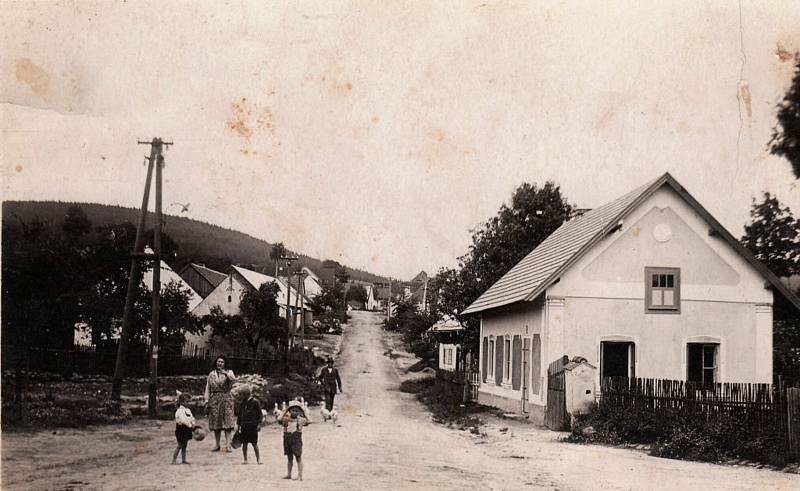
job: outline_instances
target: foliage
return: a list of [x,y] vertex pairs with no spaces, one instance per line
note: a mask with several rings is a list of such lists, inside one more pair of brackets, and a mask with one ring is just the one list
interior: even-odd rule
[[769,143],[771,153],[777,155],[785,157],[789,162],[796,178],[800,178],[800,58],[798,58],[792,83],[781,103],[778,104],[777,125],[774,129],[772,137]]
[[365,287],[361,285],[356,284],[349,287],[347,291],[346,296],[347,301],[355,301],[363,303],[367,303],[367,292]]
[[705,417],[687,408],[665,408],[658,411],[642,406],[601,405],[593,414],[577,417],[567,440],[574,443],[591,442],[611,444],[652,444],[651,455],[670,458],[716,462],[738,458],[778,465],[785,464],[784,439],[778,428],[763,427],[749,423],[745,412],[727,412]]
[[274,262],[275,266],[275,278],[278,274],[279,264],[279,260],[287,255],[287,250],[282,242],[278,242],[272,246],[269,256]]
[[[255,270],[272,272],[274,268],[273,260],[266,255],[265,251],[271,251],[272,244],[240,232],[184,217],[168,215],[165,218],[165,236],[162,240],[162,248],[164,256],[175,271],[179,271],[182,267],[191,262],[204,264],[208,267],[220,271],[227,271],[231,264],[256,265]],[[16,221],[16,217],[30,224],[36,216],[44,223],[62,223],[71,205],[80,207],[95,227],[104,228],[127,222],[138,223],[140,210],[100,204],[80,203],[13,201],[4,201],[3,206],[3,223]],[[348,274],[354,279],[371,282],[387,280],[368,272],[353,268],[347,268]],[[296,253],[300,257],[299,264],[318,272],[322,269],[322,260]],[[180,254],[174,255],[175,250],[170,248],[166,235],[173,239]],[[148,224],[154,223],[154,214],[148,213]]]
[[212,336],[220,337],[235,345],[246,345],[254,355],[263,340],[276,348],[284,345],[286,341],[285,322],[279,315],[279,307],[277,301],[278,285],[274,283],[263,283],[258,290],[248,290],[242,293],[240,308],[241,314],[232,315],[224,313],[219,306],[212,307],[211,312],[202,319],[203,324],[210,326]]
[[496,215],[475,231],[468,252],[459,259],[458,269],[442,268],[429,283],[428,294],[433,313],[438,319],[445,315],[456,316],[467,328],[462,340],[476,352],[478,340],[478,321],[475,317],[461,318],[459,314],[502,276],[543,241],[571,216],[573,208],[562,194],[559,187],[552,182],[547,182],[541,188],[535,184],[523,183],[512,194],[510,205],[503,204]]
[[800,273],[800,219],[795,219],[788,207],[784,207],[774,196],[766,191],[763,201],[759,203],[753,202],[750,213],[751,223],[745,226],[745,233],[741,240],[742,244],[750,250],[755,256],[779,277],[786,277]]
[[435,359],[438,353],[436,341],[425,336],[426,331],[436,322],[434,314],[417,311],[416,305],[408,299],[398,300],[393,303],[395,310],[394,314],[388,321],[384,321],[386,330],[402,332],[402,339],[412,353],[423,359]]
[[[751,211],[751,223],[745,226],[745,233],[740,242],[746,247],[763,263],[779,277],[787,277],[800,273],[800,219],[795,219],[788,207],[784,207],[771,193],[764,193],[764,200],[758,204],[753,200]],[[781,303],[776,303],[773,325],[773,351],[774,373],[783,377],[786,383],[800,383],[800,318],[793,308],[781,308]]]

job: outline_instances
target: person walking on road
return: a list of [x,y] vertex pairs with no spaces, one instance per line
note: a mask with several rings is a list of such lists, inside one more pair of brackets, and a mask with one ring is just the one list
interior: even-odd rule
[[337,369],[333,367],[334,363],[333,358],[328,358],[327,363],[327,367],[323,368],[319,376],[319,379],[323,387],[325,398],[325,407],[327,411],[333,411],[334,399],[337,392],[337,386],[339,392],[342,392],[342,383]]
[[215,361],[215,370],[209,373],[204,395],[207,406],[209,430],[214,430],[216,445],[211,451],[221,451],[220,442],[221,432],[225,431],[226,446],[222,451],[227,452],[227,447],[231,442],[231,433],[235,425],[234,399],[231,390],[236,379],[233,370],[225,370],[226,358],[220,354]]

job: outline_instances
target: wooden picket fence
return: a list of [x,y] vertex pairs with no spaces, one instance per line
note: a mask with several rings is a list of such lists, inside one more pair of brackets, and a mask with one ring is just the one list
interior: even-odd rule
[[708,421],[727,416],[734,416],[756,429],[778,431],[785,436],[789,455],[800,456],[800,388],[787,388],[782,385],[738,383],[706,384],[663,379],[625,378],[608,378],[601,380],[602,396],[599,404],[607,407],[647,409],[659,413],[678,409],[694,418],[704,418]]

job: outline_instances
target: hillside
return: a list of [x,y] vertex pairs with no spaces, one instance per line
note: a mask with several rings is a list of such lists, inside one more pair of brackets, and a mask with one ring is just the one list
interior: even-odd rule
[[[190,262],[204,263],[209,267],[226,272],[231,263],[264,271],[274,275],[274,263],[269,257],[272,247],[270,243],[240,232],[192,219],[167,215],[164,231],[174,241],[178,244],[178,254],[174,261],[169,261],[172,268],[177,270]],[[37,217],[43,222],[57,224],[61,222],[71,206],[80,206],[95,227],[125,222],[138,223],[140,210],[124,207],[98,204],[45,201],[4,201],[2,207],[3,222],[20,219],[27,223]],[[371,273],[357,269],[346,267],[352,279],[371,282],[382,282],[387,280]],[[319,274],[323,272],[321,259],[310,257],[296,251],[289,251],[300,258],[301,265],[307,266]],[[148,213],[148,228],[154,223],[154,214]]]

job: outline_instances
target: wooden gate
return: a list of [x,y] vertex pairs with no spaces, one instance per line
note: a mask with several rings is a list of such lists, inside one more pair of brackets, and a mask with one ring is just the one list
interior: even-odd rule
[[568,416],[566,410],[565,377],[564,366],[570,361],[566,355],[548,364],[548,377],[547,396],[545,418],[545,425],[552,430],[560,431],[568,429]]

